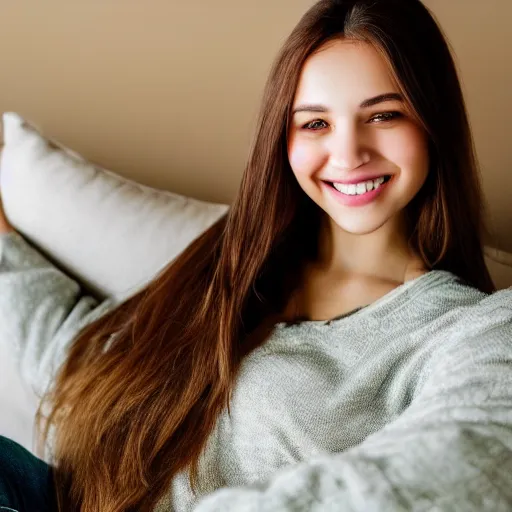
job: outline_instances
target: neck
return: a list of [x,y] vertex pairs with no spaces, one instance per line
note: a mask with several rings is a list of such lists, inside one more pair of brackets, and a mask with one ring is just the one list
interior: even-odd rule
[[370,277],[382,280],[402,283],[409,279],[426,270],[420,258],[411,249],[408,242],[404,216],[397,216],[373,232],[366,234],[353,234],[343,230],[326,214],[322,221],[319,242],[319,258],[316,265],[322,272],[341,277],[359,276]]

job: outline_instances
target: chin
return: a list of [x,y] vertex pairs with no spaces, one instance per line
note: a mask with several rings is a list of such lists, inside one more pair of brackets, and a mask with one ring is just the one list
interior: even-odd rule
[[345,232],[355,235],[367,235],[377,231],[387,223],[389,219],[374,220],[366,219],[355,220],[352,222],[348,222],[346,218],[342,221],[338,221],[331,217],[331,218],[335,225]]

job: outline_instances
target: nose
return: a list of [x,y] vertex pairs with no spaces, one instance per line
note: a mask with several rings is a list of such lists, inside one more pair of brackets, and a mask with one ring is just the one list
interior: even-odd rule
[[364,144],[361,136],[355,123],[346,123],[338,127],[332,132],[328,142],[329,158],[329,164],[333,167],[343,171],[349,171],[357,168],[370,161],[370,154],[368,150],[364,148]]

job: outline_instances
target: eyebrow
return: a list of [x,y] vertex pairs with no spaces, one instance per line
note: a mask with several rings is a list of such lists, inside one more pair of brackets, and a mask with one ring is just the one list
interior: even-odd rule
[[[398,93],[385,93],[369,99],[365,100],[360,104],[359,108],[368,108],[375,105],[385,102],[392,101],[398,101],[403,102],[404,100],[403,96]],[[301,105],[295,108],[292,113],[293,114],[300,112],[317,112],[324,113],[330,111],[327,107],[317,104],[304,104],[306,105]]]

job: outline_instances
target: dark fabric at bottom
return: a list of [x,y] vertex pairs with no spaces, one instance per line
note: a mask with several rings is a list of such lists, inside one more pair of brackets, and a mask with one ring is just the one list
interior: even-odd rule
[[3,436],[0,436],[0,512],[56,512],[57,508],[53,483],[53,475],[51,466],[39,459],[19,444]]

